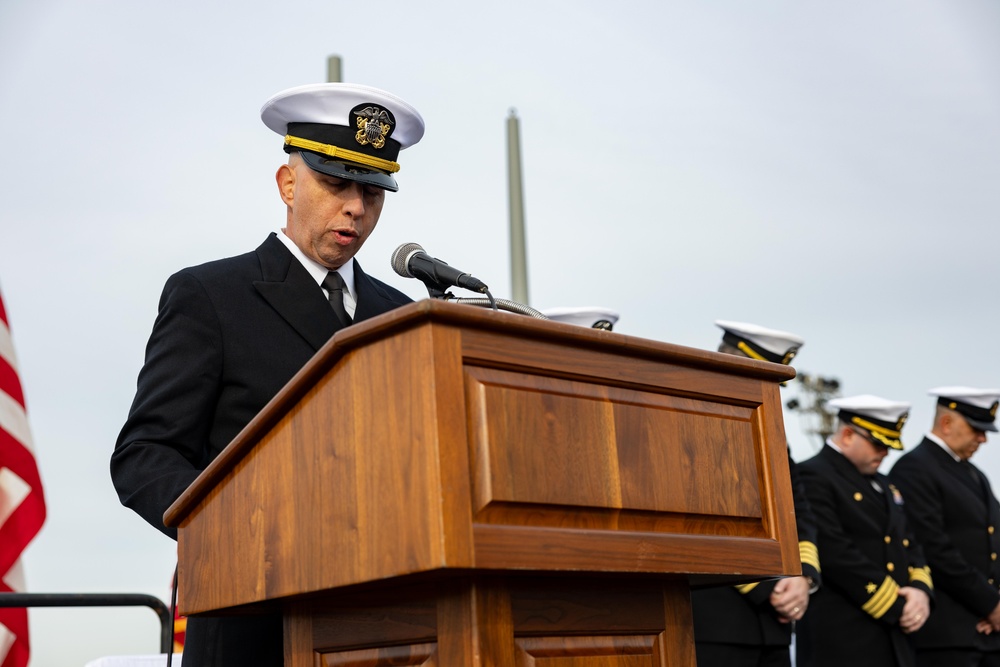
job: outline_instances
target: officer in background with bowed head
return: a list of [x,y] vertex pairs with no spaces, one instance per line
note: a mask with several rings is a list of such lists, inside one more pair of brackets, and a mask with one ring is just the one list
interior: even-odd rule
[[917,650],[917,664],[921,667],[1000,667],[1000,563],[1000,506],[985,475],[969,460],[986,440],[986,432],[997,432],[995,420],[1000,397],[1000,390],[953,386],[933,389],[928,392],[937,399],[932,429],[918,446],[895,462],[889,476],[904,494],[908,518],[922,545],[935,580],[935,612],[921,630],[913,635]]
[[[796,465],[789,454],[788,460],[790,472],[803,575],[743,585],[707,588],[692,591],[692,603],[698,666],[703,667],[784,667],[790,665],[789,647],[791,642],[792,622],[802,618],[808,608],[810,592],[820,585],[820,561],[816,546],[816,527],[798,476]],[[789,364],[803,344],[803,339],[794,334],[747,323],[719,320],[715,324],[723,329],[723,339],[718,348],[720,352],[776,363]]]
[[901,431],[908,415],[910,404],[867,395],[830,400],[827,405],[839,411],[837,429],[817,455],[799,464],[800,475],[818,526],[818,544],[823,566],[823,586],[812,598],[809,612],[797,629],[797,667],[914,667],[915,661],[909,634],[919,630],[929,616],[933,582],[923,552],[908,525],[902,493],[877,470],[890,449],[902,450]]

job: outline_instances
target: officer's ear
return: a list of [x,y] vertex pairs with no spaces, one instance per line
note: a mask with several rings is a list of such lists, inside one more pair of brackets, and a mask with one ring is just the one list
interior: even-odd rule
[[294,169],[288,164],[282,164],[278,169],[275,175],[280,197],[285,204],[290,207],[293,205],[296,174]]
[[950,436],[956,421],[956,415],[949,411],[942,411],[938,421],[938,427],[944,436]]
[[857,438],[862,438],[858,433],[848,426],[844,425],[839,430],[839,444],[841,448],[846,450],[852,448]]

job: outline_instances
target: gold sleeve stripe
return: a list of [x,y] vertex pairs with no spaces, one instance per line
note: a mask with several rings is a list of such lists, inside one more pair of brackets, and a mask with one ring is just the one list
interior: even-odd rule
[[799,541],[800,559],[801,563],[811,565],[817,572],[821,572],[818,550],[815,544],[807,541]]
[[910,582],[922,582],[932,590],[934,588],[929,566],[926,566],[921,568],[912,568],[909,573]]
[[754,588],[758,586],[759,582],[749,583],[751,584],[738,585],[734,587],[742,594],[747,594],[753,590]]
[[898,597],[898,585],[891,577],[886,576],[884,581],[878,589],[866,603],[862,606],[862,610],[869,614],[876,619],[881,618],[892,606]]
[[331,145],[289,135],[285,135],[285,144],[295,147],[323,154],[333,158],[344,160],[364,166],[370,167],[390,173],[398,172],[400,168],[398,163]]

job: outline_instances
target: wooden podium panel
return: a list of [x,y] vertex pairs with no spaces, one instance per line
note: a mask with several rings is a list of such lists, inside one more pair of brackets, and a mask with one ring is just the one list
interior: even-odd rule
[[[688,585],[711,581],[743,581],[800,572],[778,386],[795,372],[782,366],[440,301],[422,301],[340,331],[240,434],[170,509],[164,520],[179,527],[179,569],[182,611],[188,614],[284,609],[290,665],[325,654],[312,651],[335,624],[349,627],[405,603],[420,606],[420,593],[386,607],[377,601],[383,591],[430,582],[465,592],[431,595],[432,631],[361,645],[343,636],[323,664],[475,664],[454,659],[464,651],[495,651],[496,658],[482,664],[520,664],[550,667],[667,664],[663,646],[683,657],[690,627],[667,631],[671,623],[689,623]],[[547,572],[598,608],[618,605],[613,590],[592,587],[594,579],[626,586],[637,576],[656,593],[658,613],[646,609],[643,624],[610,632],[559,630],[547,639],[522,622],[523,579]],[[481,603],[492,609],[489,623],[478,624]],[[542,586],[552,605],[564,589]],[[465,622],[474,639],[450,635]]]
[[532,578],[460,577],[436,589],[428,586],[403,587],[390,596],[346,596],[337,602],[297,604],[285,619],[290,628],[288,654],[298,656],[287,663],[296,667],[374,667],[379,666],[498,665],[516,667],[663,667],[667,665],[695,666],[688,588],[681,582],[651,582],[625,578],[585,583],[575,578],[554,580]]
[[[570,505],[586,513],[587,508],[752,518],[759,528],[762,506],[758,483],[754,409],[666,395],[485,369],[468,369],[468,411],[473,422],[469,440],[474,452],[475,504],[479,519],[491,504]],[[564,466],[552,466],[552,460],[565,462]]]
[[[774,475],[788,476],[777,383],[733,374],[730,368],[700,368],[697,373],[670,357],[657,359],[623,354],[619,348],[598,351],[556,342],[519,340],[515,350],[493,332],[464,331],[463,348],[477,567],[556,569],[582,558],[599,570],[679,572],[702,575],[723,573],[762,574],[775,566],[762,561],[789,558],[780,554],[773,496],[775,491],[791,505],[790,489],[773,488]],[[790,559],[793,570],[799,566],[793,524]],[[745,360],[705,352],[722,362]]]

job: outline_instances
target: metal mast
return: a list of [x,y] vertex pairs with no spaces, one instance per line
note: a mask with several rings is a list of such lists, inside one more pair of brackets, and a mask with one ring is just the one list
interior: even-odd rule
[[515,109],[511,108],[507,120],[508,176],[510,229],[510,248],[512,300],[529,306],[526,250],[522,171],[521,166],[519,120]]
[[328,56],[327,67],[327,82],[335,83],[343,81],[342,76],[342,62],[340,56],[334,55]]

